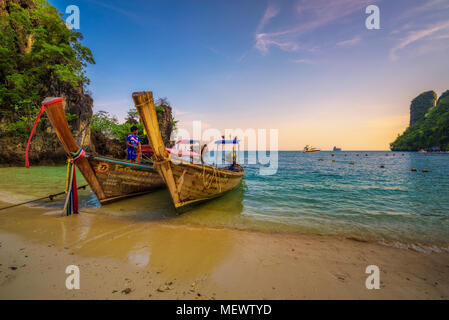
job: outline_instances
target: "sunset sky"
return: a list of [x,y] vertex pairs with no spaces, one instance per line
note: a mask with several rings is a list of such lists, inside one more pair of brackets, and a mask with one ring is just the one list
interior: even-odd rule
[[[106,110],[122,119],[132,104],[132,91],[151,90],[156,97],[167,97],[173,106],[180,127],[191,128],[193,120],[202,120],[203,126],[221,129],[230,128],[279,129],[279,150],[298,150],[309,144],[327,150],[335,145],[347,150],[384,150],[408,126],[410,101],[422,91],[435,90],[438,95],[449,88],[449,0],[411,0],[377,1],[373,0],[217,1],[186,1],[50,0],[62,13],[69,4],[80,7],[80,32],[85,36],[83,43],[91,49],[97,64],[88,67],[89,89],[93,93],[95,111]],[[380,30],[367,30],[365,8],[372,3],[380,7]]]

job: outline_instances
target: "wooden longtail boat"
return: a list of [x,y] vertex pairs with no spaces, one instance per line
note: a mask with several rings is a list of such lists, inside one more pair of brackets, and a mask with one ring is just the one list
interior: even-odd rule
[[132,95],[134,102],[146,131],[154,153],[153,158],[154,167],[164,179],[166,185],[170,193],[174,205],[177,211],[186,209],[188,206],[222,195],[222,194],[235,188],[241,181],[244,174],[244,170],[240,166],[236,165],[234,170],[223,168],[217,168],[211,165],[201,164],[196,164],[180,160],[173,160],[165,148],[160,132],[152,92],[137,92]]
[[[105,204],[125,198],[150,192],[165,187],[164,182],[161,177],[151,164],[143,164],[133,163],[128,161],[99,156],[86,153],[84,157],[77,159],[75,163],[101,204]],[[69,128],[63,106],[63,100],[60,98],[46,98],[42,103],[50,121],[58,137],[69,157],[73,157],[81,150],[75,140]]]

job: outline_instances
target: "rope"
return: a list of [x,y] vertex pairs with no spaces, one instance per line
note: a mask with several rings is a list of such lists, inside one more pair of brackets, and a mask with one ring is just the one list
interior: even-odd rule
[[135,107],[139,107],[150,102],[150,100],[146,100],[148,101],[145,101],[139,104],[136,104]]
[[80,149],[76,152],[74,153],[72,153],[72,158],[73,162],[75,162],[85,157],[85,152],[82,148],[78,148]]
[[[3,210],[19,206],[30,203],[38,201],[47,199],[48,198],[51,202],[54,198],[54,197],[66,194],[66,191],[65,191],[58,193],[54,194],[50,194],[50,195],[32,200],[31,200],[16,204],[1,208],[0,209],[1,210]],[[84,185],[77,188],[78,190],[81,189],[85,189],[87,186],[88,185]]]
[[216,184],[217,190],[218,188],[220,193],[222,189],[219,177],[220,172],[214,167],[211,167],[213,171],[212,177],[211,178],[207,184],[206,179],[207,181],[205,170],[206,166],[204,164],[203,166],[203,170],[202,175],[203,181],[203,185],[205,189],[209,189],[214,181],[214,179]]

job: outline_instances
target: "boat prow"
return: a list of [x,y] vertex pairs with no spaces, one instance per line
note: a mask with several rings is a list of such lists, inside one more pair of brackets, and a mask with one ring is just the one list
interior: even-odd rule
[[75,163],[101,204],[105,204],[122,199],[150,192],[164,187],[165,185],[161,177],[151,164],[140,164],[127,161],[84,153],[82,153],[69,128],[64,110],[62,98],[46,98],[43,103],[45,110],[52,125],[69,158],[73,158],[77,154],[81,154],[85,155],[76,160]]
[[232,166],[232,170],[228,168],[218,168],[211,165],[203,164],[197,164],[184,161],[175,161],[171,159],[163,143],[161,136],[154,104],[152,92],[135,92],[132,96],[137,110],[142,121],[153,149],[154,153],[153,160],[155,168],[161,174],[170,193],[174,206],[178,212],[184,211],[190,206],[219,196],[235,188],[241,181],[245,171],[238,165]]

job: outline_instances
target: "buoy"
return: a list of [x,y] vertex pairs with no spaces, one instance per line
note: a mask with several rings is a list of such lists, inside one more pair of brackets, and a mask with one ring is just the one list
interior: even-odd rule
[[416,168],[412,168],[412,169],[410,170],[414,172],[418,170]]
[[319,158],[318,161],[323,161],[324,159],[323,158]]
[[334,154],[331,154],[332,157],[334,157]]
[[332,161],[333,162],[335,162],[334,158]]
[[365,154],[365,156],[368,156],[368,154]]
[[430,172],[426,169],[422,169],[422,172]]
[[359,155],[360,154],[356,154],[357,158]]
[[348,154],[345,154],[345,158],[347,155]]
[[354,165],[354,162],[350,162],[351,165]]
[[385,166],[383,165],[381,165],[380,168],[385,168]]

